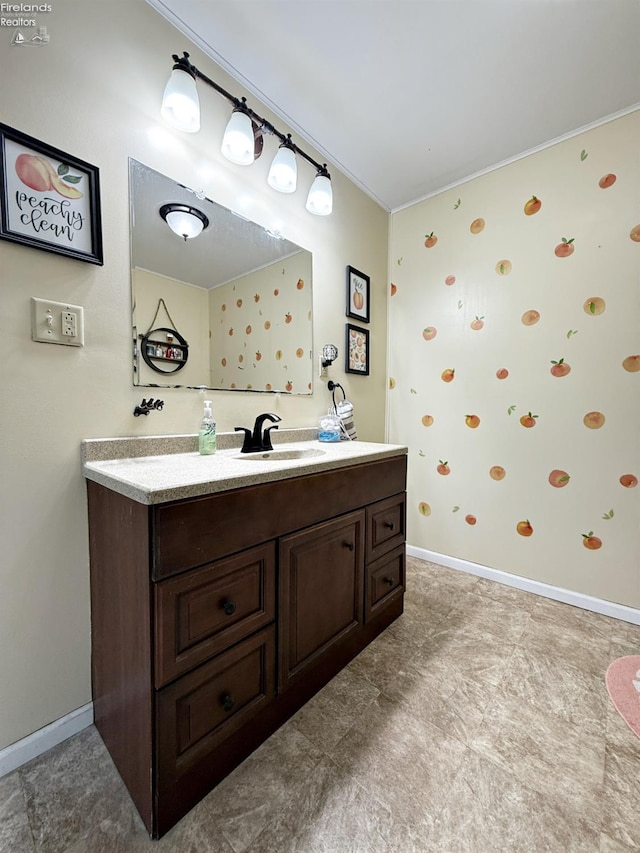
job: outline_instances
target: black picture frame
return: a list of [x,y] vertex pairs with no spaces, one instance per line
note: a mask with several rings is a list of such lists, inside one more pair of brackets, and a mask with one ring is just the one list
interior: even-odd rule
[[347,323],[346,328],[345,363],[345,369],[346,373],[368,376],[370,371],[370,339],[369,330]]
[[0,122],[0,238],[16,243],[103,266],[99,171],[97,167]]
[[346,316],[359,320],[360,322],[369,323],[370,319],[370,277],[364,273],[351,266],[347,266]]

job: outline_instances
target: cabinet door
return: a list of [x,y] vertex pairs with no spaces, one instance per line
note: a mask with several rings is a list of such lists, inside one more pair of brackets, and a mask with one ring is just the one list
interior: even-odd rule
[[359,630],[363,622],[364,535],[365,525],[365,512],[360,510],[327,522],[319,524],[281,539],[279,549],[281,609],[279,615],[280,648],[279,667],[279,690],[283,690],[325,656],[330,654],[332,648]]

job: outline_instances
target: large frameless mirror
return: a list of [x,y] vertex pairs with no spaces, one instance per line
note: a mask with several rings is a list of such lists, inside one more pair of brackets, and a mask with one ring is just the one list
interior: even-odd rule
[[[218,390],[280,391],[293,394],[312,393],[312,260],[311,253],[142,164],[130,158],[132,321],[134,344],[134,385],[153,387],[203,387]],[[186,207],[195,210],[203,228],[194,238],[181,237],[181,224],[176,234],[168,224],[167,206],[178,205],[172,226]]]

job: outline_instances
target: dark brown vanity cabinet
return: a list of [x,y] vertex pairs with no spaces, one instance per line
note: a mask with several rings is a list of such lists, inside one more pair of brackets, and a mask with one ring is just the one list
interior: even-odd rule
[[161,836],[402,612],[405,581],[405,455],[170,503],[146,506],[88,480],[92,624],[92,669],[95,723],[151,835]]

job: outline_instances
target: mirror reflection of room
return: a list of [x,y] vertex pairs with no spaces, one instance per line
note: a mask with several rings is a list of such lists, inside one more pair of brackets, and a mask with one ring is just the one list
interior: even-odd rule
[[[312,394],[312,307],[311,254],[300,247],[221,206],[136,161],[130,160],[132,312],[134,347],[134,385],[169,387],[205,387],[218,390],[273,391],[295,394]],[[192,207],[204,216],[204,226],[193,239],[173,232],[159,211],[168,204]],[[175,357],[177,334],[188,343],[188,356],[181,365]],[[155,351],[147,343],[155,341]]]

